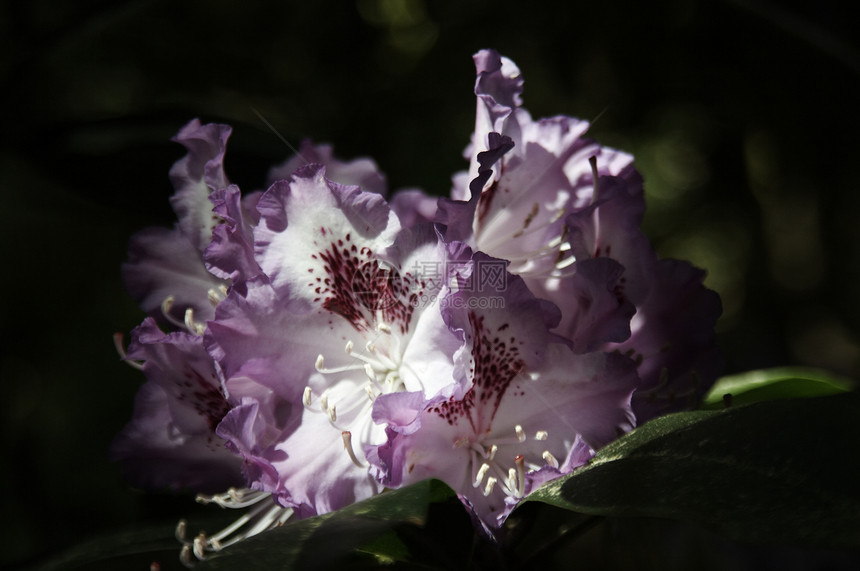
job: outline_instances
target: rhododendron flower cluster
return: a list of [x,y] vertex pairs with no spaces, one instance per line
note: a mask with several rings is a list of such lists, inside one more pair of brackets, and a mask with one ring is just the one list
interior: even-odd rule
[[175,138],[188,152],[170,171],[178,222],[173,229],[150,229],[133,238],[123,278],[149,316],[132,334],[125,358],[147,375],[131,421],[112,447],[130,481],[143,487],[191,489],[207,501],[250,511],[224,533],[184,540],[186,561],[294,518],[321,514],[425,478],[440,478],[457,492],[479,527],[494,535],[517,502],[538,486],[582,466],[602,446],[657,414],[692,407],[716,377],[719,361],[712,330],[720,309],[718,297],[702,285],[703,273],[684,262],[658,259],[640,228],[644,207],[642,183],[630,156],[585,138],[588,122],[565,116],[534,120],[522,106],[522,77],[511,61],[488,49],[475,55],[477,110],[475,129],[465,153],[469,170],[455,175],[450,197],[438,198],[413,190],[388,194],[384,178],[372,160],[339,161],[328,146],[303,145],[299,154],[270,172],[268,190],[242,194],[222,169],[230,127],[191,121]]

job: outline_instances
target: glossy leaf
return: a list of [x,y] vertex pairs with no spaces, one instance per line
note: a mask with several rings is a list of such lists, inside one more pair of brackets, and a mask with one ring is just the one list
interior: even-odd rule
[[731,395],[730,400],[734,406],[781,398],[793,398],[823,396],[843,393],[851,390],[856,383],[822,370],[798,367],[781,367],[769,369],[752,371],[723,377],[716,382],[705,398],[702,407],[706,409],[724,409],[726,399],[724,395]]
[[601,450],[589,464],[567,477],[545,485],[530,496],[527,501],[540,501],[585,514],[615,516],[651,516],[696,522],[736,540],[835,548],[860,547],[860,465],[855,461],[860,448],[860,397],[850,393],[836,396],[763,402],[717,412],[701,411],[674,414],[655,419]]

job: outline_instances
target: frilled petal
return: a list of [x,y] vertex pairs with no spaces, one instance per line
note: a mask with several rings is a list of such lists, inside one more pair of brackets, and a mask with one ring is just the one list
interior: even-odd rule
[[127,358],[143,362],[143,370],[148,380],[136,398],[134,418],[112,444],[112,456],[121,463],[130,481],[146,488],[185,488],[200,492],[213,492],[241,482],[240,459],[225,448],[223,440],[215,435],[215,428],[231,407],[222,393],[214,364],[205,351],[199,337],[180,332],[168,334],[162,333],[152,319],[147,319],[133,334]]
[[331,423],[327,415],[306,410],[300,424],[289,435],[278,443],[269,455],[272,465],[279,475],[279,488],[284,489],[284,504],[297,507],[297,516],[304,517],[330,512],[379,493],[380,487],[369,474],[366,467],[354,463],[345,447],[343,431]]
[[514,62],[502,56],[494,50],[482,50],[473,56],[477,74],[474,91],[477,98],[476,123],[471,143],[464,153],[466,158],[472,161],[469,173],[469,180],[473,180],[478,174],[479,165],[476,159],[478,154],[493,147],[488,138],[491,132],[509,136],[517,145],[519,141],[517,125],[508,125],[507,118],[523,103],[521,97],[523,82],[520,71]]
[[[334,308],[338,305],[344,306],[353,298],[353,287],[364,287],[355,280],[374,278],[381,269],[374,261],[374,255],[383,252],[392,242],[400,226],[396,217],[379,194],[363,192],[357,187],[339,185],[325,178],[325,168],[319,165],[310,165],[295,172],[291,180],[276,182],[259,200],[257,207],[262,219],[255,231],[257,261],[276,290],[291,289],[290,295],[314,305],[322,303]],[[323,283],[326,276],[331,280],[330,284]]]
[[176,191],[171,198],[171,203],[179,221],[178,226],[182,234],[186,236],[197,250],[202,252],[208,243],[215,223],[211,215],[212,206],[208,199],[209,193],[224,188],[229,184],[223,169],[223,160],[231,130],[230,126],[215,124],[201,124],[199,120],[194,119],[182,128],[173,140],[181,144],[188,150],[188,154],[173,165],[169,174]]
[[510,138],[502,136],[494,132],[489,135],[489,149],[477,154],[477,173],[469,185],[469,192],[467,200],[440,198],[438,202],[438,209],[435,221],[443,226],[445,239],[449,241],[458,241],[474,243],[474,221],[482,192],[493,177],[495,166],[504,155],[513,148],[513,143]]
[[417,189],[410,189],[408,190],[399,190],[392,196],[390,204],[391,209],[396,213],[400,221],[401,226],[405,228],[409,228],[421,223],[431,223],[435,221],[437,209],[437,205],[439,198],[435,196],[429,196]]
[[[203,125],[195,118],[182,128],[173,140],[183,145],[189,152],[171,167],[170,177],[175,189],[171,202],[179,220],[174,230],[150,228],[133,237],[129,245],[128,262],[122,266],[123,279],[130,293],[148,314],[177,325],[183,324],[187,308],[192,309],[195,320],[204,321],[212,317],[210,291],[217,291],[226,286],[225,282],[207,271],[202,256],[212,236],[212,229],[219,222],[212,212],[212,204],[208,198],[211,192],[226,187],[228,183],[222,166],[227,140],[231,131],[230,126],[213,124]],[[168,311],[162,316],[163,303]]]
[[632,336],[623,343],[606,345],[608,349],[630,354],[637,362],[642,384],[633,399],[634,410],[640,422],[667,413],[696,407],[721,372],[723,360],[716,343],[714,327],[721,313],[719,295],[703,286],[704,272],[685,262],[674,260],[661,260],[656,265],[647,298],[638,304],[638,312],[631,322]]
[[346,162],[334,158],[332,146],[323,144],[315,146],[310,140],[304,140],[301,145],[299,154],[289,159],[282,164],[271,169],[267,178],[269,186],[279,180],[289,180],[295,171],[310,164],[319,164],[326,167],[326,176],[334,182],[344,185],[357,186],[366,191],[383,195],[387,195],[387,185],[385,177],[380,171],[376,163],[368,158],[361,158]]
[[539,297],[556,300],[563,308],[561,320],[555,331],[570,340],[575,352],[580,353],[597,350],[606,342],[622,342],[630,336],[630,320],[637,310],[634,304],[623,295],[624,269],[617,261],[607,258],[578,260],[569,275],[561,279],[544,281],[531,281],[530,286],[534,294]]
[[642,183],[639,177],[600,176],[598,183],[598,193],[594,201],[587,207],[572,213],[565,220],[571,252],[579,260],[604,257],[616,260],[624,266],[624,294],[636,302],[642,300],[649,289],[649,277],[657,260],[657,256],[640,227],[645,206],[642,190]]
[[286,402],[299,403],[308,378],[315,370],[314,364],[321,351],[342,349],[343,343],[339,338],[333,342],[325,337],[319,338],[305,333],[328,330],[329,326],[326,316],[304,311],[293,311],[288,302],[279,297],[270,285],[264,282],[246,284],[246,292],[244,296],[233,290],[218,306],[215,320],[209,322],[206,334],[207,349],[218,362],[227,381],[227,388],[237,399],[248,394],[244,391],[234,390],[232,386],[236,379],[249,379],[270,389]]
[[[607,343],[604,350],[617,350],[632,356],[637,362],[642,384],[634,399],[634,406],[641,423],[659,414],[694,407],[719,374],[722,362],[715,340],[714,325],[721,312],[720,297],[703,286],[704,272],[684,262],[658,259],[647,238],[639,228],[644,207],[640,181],[635,177],[600,177],[597,200],[587,208],[572,214],[566,220],[573,252],[580,261],[615,260],[625,268],[616,288],[618,297],[635,305],[636,311],[630,323],[631,338]],[[564,329],[561,334],[571,334],[571,329]]]
[[205,250],[204,257],[207,267],[211,273],[223,279],[239,285],[258,277],[262,272],[254,256],[253,221],[248,221],[248,215],[238,187],[232,185],[226,188],[213,192],[209,198],[213,206],[213,213],[224,221],[213,229],[211,241]]
[[[273,434],[273,420],[262,413],[260,403],[252,397],[244,397],[240,405],[235,407],[226,415],[217,428],[217,434],[226,441],[228,447],[243,459],[242,472],[246,480],[252,488],[271,493],[285,502],[286,494],[274,463],[286,456],[281,452],[277,451],[274,446],[280,437],[279,433]],[[295,427],[291,425],[286,431]]]

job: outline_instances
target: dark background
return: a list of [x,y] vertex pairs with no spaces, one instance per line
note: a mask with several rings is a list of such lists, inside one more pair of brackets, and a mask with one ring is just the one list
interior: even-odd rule
[[168,168],[184,151],[168,140],[190,118],[231,123],[234,128],[226,159],[227,175],[247,191],[261,187],[268,167],[291,153],[256,115],[255,108],[295,146],[303,137],[333,143],[340,157],[372,156],[387,174],[391,188],[414,187],[445,195],[452,173],[467,166],[461,154],[473,128],[473,52],[492,46],[518,63],[525,77],[525,106],[537,117],[562,113],[595,120],[591,135],[601,142],[633,152],[646,180],[648,207],[644,226],[662,256],[686,258],[709,271],[708,284],[722,295],[725,312],[718,329],[729,373],[776,365],[809,365],[860,378],[860,237],[858,185],[860,54],[853,23],[834,1],[784,3],[732,0],[698,2],[686,0],[531,3],[508,1],[357,0],[353,2],[267,2],[214,0],[44,1],[7,0],[0,5],[0,243],[3,265],[0,316],[0,375],[2,379],[3,507],[0,564],[15,565],[55,553],[91,536],[131,524],[171,521],[195,509],[190,499],[132,492],[105,457],[110,441],[128,419],[141,374],[120,363],[111,343],[113,332],[128,332],[143,318],[118,279],[128,237],[148,225],[170,225]]

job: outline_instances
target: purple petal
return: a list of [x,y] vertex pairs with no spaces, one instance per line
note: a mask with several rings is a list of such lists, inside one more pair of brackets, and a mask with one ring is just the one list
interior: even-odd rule
[[212,361],[206,353],[199,337],[180,332],[164,335],[150,317],[133,332],[127,359],[143,361],[143,370],[147,379],[136,400],[134,417],[112,445],[112,456],[121,462],[130,479],[139,486],[150,487],[190,488],[196,491],[214,491],[238,482],[240,460],[229,452],[215,435],[215,428],[231,407],[221,391],[220,382]]
[[238,187],[232,186],[214,192],[209,197],[214,206],[213,212],[225,221],[214,228],[211,242],[205,251],[204,256],[209,271],[222,279],[229,280],[238,285],[251,280],[263,273],[254,256],[254,248],[253,225],[246,221],[246,214]]
[[211,214],[211,204],[208,200],[209,193],[226,187],[228,182],[223,170],[223,159],[231,129],[228,125],[209,124],[203,125],[195,118],[182,128],[173,140],[181,144],[188,150],[188,154],[173,165],[169,174],[176,192],[171,198],[171,203],[178,218],[180,232],[187,237],[198,251],[202,252],[208,243],[214,225]]
[[343,185],[358,186],[364,191],[376,193],[385,196],[387,192],[387,185],[385,177],[379,170],[375,162],[367,158],[362,158],[347,162],[341,161],[333,157],[333,148],[329,145],[314,145],[308,140],[304,140],[301,145],[299,155],[291,158],[282,164],[271,169],[267,178],[269,186],[279,180],[289,180],[295,171],[309,164],[319,164],[326,167],[326,176],[332,181]]

